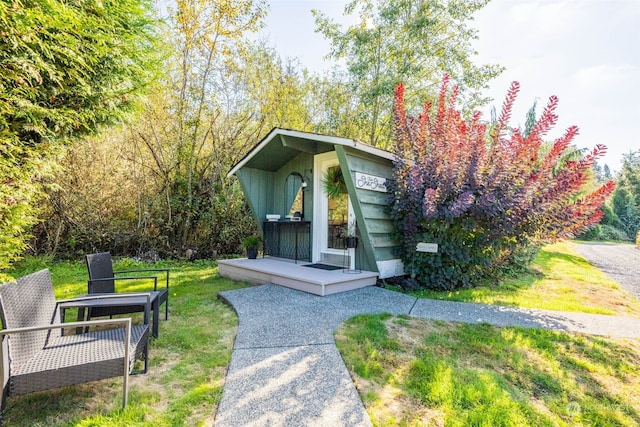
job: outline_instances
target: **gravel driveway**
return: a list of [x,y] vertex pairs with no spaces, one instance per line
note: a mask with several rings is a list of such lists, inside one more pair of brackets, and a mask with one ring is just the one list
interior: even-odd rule
[[593,243],[576,243],[576,249],[582,256],[605,273],[640,301],[640,249],[637,249],[635,245],[629,244]]

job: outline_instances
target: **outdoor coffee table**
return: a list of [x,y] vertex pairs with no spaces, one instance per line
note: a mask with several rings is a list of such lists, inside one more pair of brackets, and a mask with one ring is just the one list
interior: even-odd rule
[[77,321],[85,320],[89,313],[89,309],[95,307],[136,306],[140,306],[142,311],[144,311],[144,322],[148,322],[149,310],[153,315],[153,320],[152,333],[155,339],[158,337],[159,327],[159,296],[166,290],[137,293],[104,293],[84,294],[77,297],[59,302],[58,307],[60,311],[61,321],[65,322],[65,313],[67,309],[74,308],[78,308]]

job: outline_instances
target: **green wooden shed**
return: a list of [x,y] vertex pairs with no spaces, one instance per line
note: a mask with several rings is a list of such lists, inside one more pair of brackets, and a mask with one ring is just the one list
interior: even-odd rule
[[[397,243],[391,236],[394,226],[386,210],[389,202],[385,183],[392,178],[393,153],[351,139],[275,127],[229,171],[228,177],[237,177],[256,221],[262,231],[265,256],[291,260],[297,263],[309,263],[339,267],[356,272],[372,272],[381,278],[403,275],[403,264],[396,254]],[[323,180],[338,176],[341,171],[344,191],[336,197],[329,197]],[[355,234],[358,238],[357,247],[350,250],[344,238]]]

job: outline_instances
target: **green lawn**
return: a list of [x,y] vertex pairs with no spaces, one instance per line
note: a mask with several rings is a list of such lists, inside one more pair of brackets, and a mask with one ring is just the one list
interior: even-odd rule
[[[621,340],[536,330],[457,324],[378,315],[357,317],[348,322],[336,334],[337,343],[375,425],[495,426],[558,425],[640,425],[640,340]],[[238,320],[232,309],[217,299],[217,292],[244,286],[219,277],[215,262],[198,262],[192,263],[161,263],[171,269],[170,320],[160,322],[160,337],[151,342],[149,373],[132,377],[129,406],[124,411],[120,408],[122,379],[118,378],[8,399],[6,426],[156,426],[211,425],[219,402]],[[423,292],[420,296],[541,308],[639,316],[638,303],[581,258],[566,243],[547,247],[540,254],[531,273],[493,285],[449,294]],[[82,263],[55,262],[45,259],[30,259],[12,274],[17,277],[50,266],[57,298],[68,298],[86,292],[86,270]],[[133,268],[136,264],[119,262],[118,269]]]
[[[152,339],[150,350],[150,362],[148,374],[131,377],[129,403],[124,412],[121,407],[121,391],[122,377],[56,390],[9,398],[5,421],[7,426],[157,426],[212,425],[221,394],[237,324],[237,317],[231,308],[217,299],[217,292],[241,287],[242,285],[219,277],[215,262],[200,262],[193,263],[163,263],[158,266],[171,268],[169,321],[160,321],[159,339]],[[57,299],[67,298],[86,292],[86,268],[83,263],[51,262],[41,259],[31,260],[13,275],[17,277],[50,265]],[[120,263],[115,266],[120,269],[136,268],[134,263]],[[140,290],[142,285],[121,290]]]
[[336,341],[364,402],[374,426],[635,426],[640,425],[640,340],[623,340],[524,328],[498,328],[486,325],[472,325],[431,321],[386,315],[357,316],[346,322],[336,334]]
[[[356,317],[346,322],[336,333],[336,342],[374,425],[381,426],[640,426],[640,340],[617,339],[532,329],[440,322],[382,315]],[[414,294],[420,297],[536,308],[640,317],[639,302],[578,255],[569,241],[544,247],[529,273],[497,283],[487,283],[477,288],[450,292],[422,291]]]
[[590,264],[576,252],[571,242],[564,242],[544,247],[535,259],[530,272],[522,274],[515,278],[507,278],[496,283],[488,282],[474,288],[451,292],[425,291],[414,292],[413,295],[424,298],[514,306],[542,309],[635,317],[640,317],[640,303],[623,290],[602,272]]

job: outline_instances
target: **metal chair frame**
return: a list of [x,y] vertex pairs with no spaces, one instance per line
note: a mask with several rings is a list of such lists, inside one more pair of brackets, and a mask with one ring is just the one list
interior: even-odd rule
[[[114,271],[112,259],[110,252],[104,252],[86,255],[85,258],[89,278],[88,283],[88,294],[101,293],[116,293],[115,284],[116,281],[132,280],[153,280],[154,286],[153,290],[158,291],[158,276],[118,276],[119,274],[130,273],[165,272],[165,291],[160,295],[158,305],[165,304],[165,320],[168,320],[169,290],[169,269],[143,269]],[[127,307],[117,307],[94,309],[89,312],[89,317],[112,316],[116,314],[125,314],[143,311],[138,307],[131,306]]]
[[[7,397],[94,381],[123,375],[123,407],[127,405],[129,377],[138,358],[144,361],[143,373],[148,370],[149,323],[132,326],[130,318],[106,319],[76,322],[60,323],[59,304],[65,301],[55,301],[49,270],[41,270],[0,286],[0,312],[5,329],[0,331],[0,383],[2,387],[2,400],[0,408],[0,425],[4,412]],[[76,328],[81,330],[88,326],[101,327],[97,330],[83,334],[62,334],[63,329]],[[141,294],[147,296],[145,319],[149,318],[150,303],[148,294]],[[117,326],[116,328],[104,329],[108,326]]]

